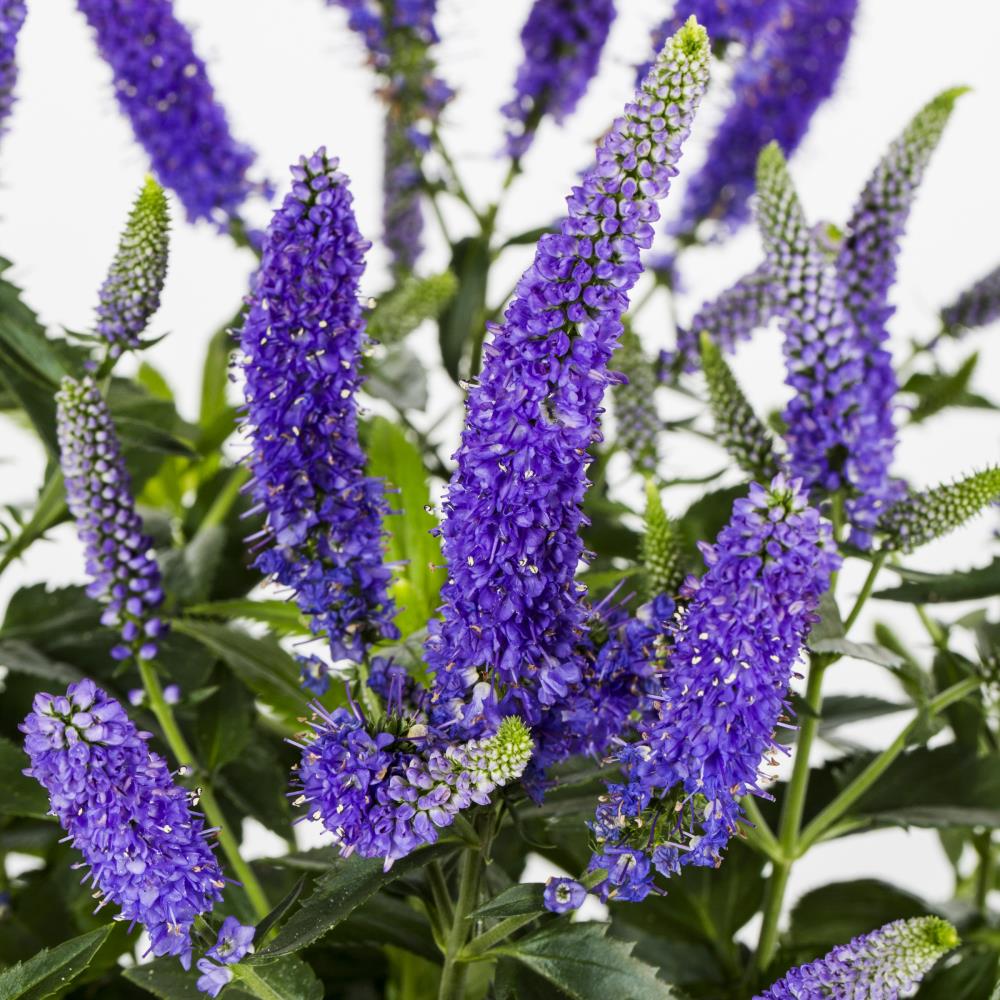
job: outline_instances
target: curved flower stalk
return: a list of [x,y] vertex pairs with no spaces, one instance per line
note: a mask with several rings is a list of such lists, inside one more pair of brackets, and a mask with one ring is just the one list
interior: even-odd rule
[[91,579],[86,592],[107,605],[101,619],[102,624],[119,628],[121,640],[110,652],[115,659],[149,660],[156,656],[157,640],[167,628],[157,612],[163,600],[160,573],[149,537],[145,535],[131,492],[131,483],[108,406],[91,376],[78,382],[66,376],[57,395],[57,434],[68,507],[76,520],[78,535],[85,548],[86,570]]
[[49,793],[51,810],[68,834],[73,847],[81,853],[100,908],[111,901],[121,908],[119,919],[142,924],[150,935],[150,950],[155,956],[176,955],[188,969],[192,954],[191,929],[196,916],[210,911],[221,896],[225,881],[206,836],[200,814],[191,811],[188,791],[175,784],[165,760],[148,749],[149,733],[138,731],[121,705],[87,679],[70,686],[65,695],[36,694],[32,711],[21,726],[31,766],[25,773],[38,781]]
[[952,531],[984,510],[987,506],[1000,502],[1000,467],[992,467],[971,475],[956,483],[944,484],[905,497],[884,513],[877,527],[884,535],[883,548],[890,551],[899,550],[907,553]]
[[234,218],[248,194],[264,189],[246,177],[256,157],[252,150],[232,137],[223,107],[217,102],[203,62],[195,52],[190,31],[175,16],[171,0],[78,0],[78,5],[94,31],[99,52],[112,69],[116,98],[123,113],[129,118],[136,138],[146,150],[160,183],[176,192],[190,221],[205,219],[224,225]]
[[292,168],[293,185],[268,227],[261,264],[240,339],[245,377],[245,415],[253,448],[247,460],[251,476],[249,492],[267,517],[264,537],[269,546],[257,556],[253,565],[291,591],[315,634],[327,636],[334,658],[361,659],[371,642],[397,636],[388,586],[391,571],[383,564],[382,517],[387,511],[382,482],[364,475],[365,457],[358,443],[356,392],[361,383],[360,362],[366,339],[358,289],[368,246],[357,228],[347,179],[322,148]]
[[99,294],[96,330],[107,344],[110,358],[118,358],[124,351],[138,349],[141,345],[140,337],[152,316],[158,309],[167,269],[169,233],[169,212],[165,193],[153,178],[149,177],[137,197],[122,233],[117,252]]
[[754,171],[759,152],[773,140],[790,156],[804,137],[816,108],[832,93],[848,50],[858,0],[784,0],[777,4],[767,4],[774,16],[760,33],[752,51],[738,67],[733,81],[733,102],[711,142],[704,167],[693,178],[686,191],[679,219],[671,224],[672,233],[690,234],[702,220],[710,219],[733,230],[749,218],[749,200],[754,191]]
[[443,539],[450,574],[442,590],[442,621],[432,622],[426,657],[434,672],[435,717],[461,717],[468,727],[515,711],[534,724],[545,707],[558,703],[581,677],[579,639],[586,614],[575,572],[583,552],[578,532],[586,486],[587,449],[598,437],[601,400],[611,377],[606,368],[620,336],[629,291],[641,273],[640,251],[649,247],[658,213],[656,202],[666,194],[708,76],[708,43],[705,31],[692,20],[670,41],[638,94],[599,146],[596,163],[567,200],[569,212],[558,233],[543,237],[513,301],[486,348],[481,381],[469,391],[466,426],[444,506]]
[[663,506],[659,491],[652,479],[648,479],[646,485],[645,525],[640,547],[641,561],[646,573],[646,587],[648,596],[652,599],[661,594],[675,594],[683,581],[685,574],[684,566],[685,560],[676,524],[667,514]]
[[7,129],[7,124],[14,102],[14,91],[17,78],[16,47],[18,36],[25,19],[27,11],[24,0],[0,0],[0,137]]
[[321,821],[334,836],[343,856],[384,857],[386,871],[394,862],[423,844],[436,842],[439,830],[452,824],[458,813],[474,804],[487,805],[494,791],[521,776],[532,754],[533,742],[525,724],[517,717],[504,718],[493,737],[441,745],[424,724],[386,721],[372,728],[360,714],[341,708],[330,713],[315,703],[311,737],[304,745],[294,784],[301,790],[294,804],[307,806],[310,819]]
[[657,378],[652,364],[645,354],[640,339],[627,324],[621,337],[621,345],[612,360],[620,369],[626,381],[613,387],[613,395],[618,443],[630,460],[634,470],[646,473],[656,472],[659,456],[658,441],[662,423],[656,408],[655,391],[657,387]]
[[[526,153],[544,116],[550,113],[559,124],[572,113],[597,71],[603,49],[616,13],[614,0],[535,0],[521,33],[524,58],[517,72],[514,98],[501,109],[508,122],[506,151],[512,160],[519,161]],[[663,36],[657,53],[668,39]]]
[[958,935],[951,924],[936,917],[921,917],[890,923],[871,933],[854,938],[850,943],[836,948],[824,957],[793,970],[754,1000],[799,1000],[803,998],[869,997],[881,1000],[894,1000],[917,985],[935,962],[959,943]]
[[791,472],[811,489],[846,492],[846,509],[858,544],[867,544],[879,516],[895,493],[888,476],[879,408],[865,384],[865,348],[844,305],[844,292],[836,271],[810,232],[779,149],[773,143],[761,153],[758,174],[758,216],[778,301],[777,310],[785,335],[786,382],[796,391],[784,413]]
[[608,879],[597,889],[607,898],[641,900],[653,887],[653,868],[665,877],[675,874],[683,865],[718,866],[722,852],[744,814],[739,798],[748,794],[762,795],[760,765],[776,747],[774,733],[786,710],[789,680],[833,571],[839,566],[829,525],[809,506],[800,484],[778,476],[767,490],[754,483],[747,498],[735,501],[731,519],[712,546],[703,546],[707,570],[701,580],[689,577],[680,595],[687,603],[667,633],[669,648],[658,717],[643,729],[640,741],[625,745],[616,756],[624,770],[624,784],[610,784],[592,824],[597,849],[589,867],[608,869]]
[[1000,319],[1000,267],[999,266],[962,293],[953,303],[941,310],[941,317],[944,333],[949,336],[958,338],[967,330],[985,326]]
[[703,332],[701,341],[702,367],[705,375],[710,405],[714,418],[717,438],[741,468],[756,480],[769,481],[779,473],[779,461],[775,453],[773,437],[768,429],[759,419],[744,394],[718,346]]

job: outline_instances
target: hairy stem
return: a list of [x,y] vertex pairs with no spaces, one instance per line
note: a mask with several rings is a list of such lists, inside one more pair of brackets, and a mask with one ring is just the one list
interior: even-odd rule
[[861,611],[871,594],[877,577],[885,561],[887,553],[881,552],[874,557],[869,571],[853,607],[844,623],[845,632],[848,632],[855,623]]
[[458,896],[454,908],[452,924],[447,938],[438,996],[438,1000],[464,1000],[468,966],[458,958],[470,933],[470,915],[476,904],[482,867],[483,849],[470,847],[463,852],[460,867]]

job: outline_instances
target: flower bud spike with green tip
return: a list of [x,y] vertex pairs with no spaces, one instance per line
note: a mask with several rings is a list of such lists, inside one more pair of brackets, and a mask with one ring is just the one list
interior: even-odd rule
[[701,359],[718,439],[741,468],[757,481],[770,481],[779,472],[779,462],[774,452],[774,443],[770,432],[757,416],[744,394],[718,346],[714,344],[708,334],[703,332],[701,336]]
[[109,357],[115,359],[125,351],[138,349],[141,345],[140,337],[153,314],[158,310],[167,268],[169,225],[169,209],[164,189],[149,175],[138,194],[120,238],[118,249],[99,293],[96,331],[107,344]]
[[799,1000],[803,998],[877,998],[881,1000],[896,1000],[902,992],[911,990],[940,958],[960,942],[957,933],[951,924],[937,917],[930,916],[896,921],[868,934],[854,938],[850,943],[835,948],[823,957],[793,970],[754,1000]]
[[661,423],[655,404],[656,376],[652,363],[643,350],[640,339],[627,323],[622,334],[620,347],[613,360],[627,381],[614,387],[613,395],[618,439],[622,448],[629,457],[635,470],[650,473],[655,471],[658,463],[658,439]]
[[911,494],[889,509],[879,522],[879,530],[885,534],[883,549],[911,552],[917,548],[956,529],[991,504],[1000,502],[1000,467],[992,467],[970,475],[957,483],[943,484],[931,489]]
[[370,339],[386,345],[398,342],[426,320],[436,318],[455,295],[458,283],[454,274],[450,270],[425,278],[409,275],[389,293],[378,299],[368,317],[367,330]]
[[662,594],[676,594],[686,574],[684,555],[675,523],[665,512],[658,489],[652,479],[647,479],[646,491],[645,529],[641,542],[641,557],[646,573],[648,598],[653,599]]

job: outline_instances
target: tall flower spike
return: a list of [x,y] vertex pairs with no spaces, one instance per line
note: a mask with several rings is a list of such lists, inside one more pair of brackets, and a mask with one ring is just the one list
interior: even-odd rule
[[710,144],[705,165],[687,188],[679,219],[670,226],[678,234],[690,234],[702,220],[709,219],[733,229],[749,218],[748,201],[754,190],[754,170],[759,151],[773,140],[790,156],[805,135],[814,112],[833,91],[848,49],[857,0],[785,0],[767,5],[773,16],[737,69],[733,83],[733,101]]
[[718,866],[724,848],[743,815],[740,797],[760,793],[761,763],[775,747],[775,730],[785,710],[789,681],[833,571],[839,564],[828,524],[808,505],[800,484],[777,477],[767,490],[754,483],[747,498],[735,501],[731,519],[712,546],[702,546],[707,568],[701,580],[689,577],[680,595],[688,601],[666,636],[669,646],[658,718],[644,729],[638,742],[625,745],[618,756],[625,773],[625,784],[610,785],[591,826],[598,846],[590,867],[608,869],[609,877],[598,889],[603,895],[626,900],[642,899],[652,888],[651,864],[665,877],[687,865]]
[[843,289],[836,272],[808,228],[780,150],[773,144],[761,152],[758,174],[758,216],[778,301],[777,308],[785,336],[786,382],[796,391],[784,413],[791,472],[811,489],[846,491],[846,510],[856,532],[867,535],[872,531],[885,504],[886,453],[881,440],[879,410],[865,384],[865,349],[843,303]]
[[742,469],[755,479],[769,482],[779,472],[779,463],[775,454],[773,437],[768,429],[759,419],[748,401],[720,350],[706,333],[702,333],[701,344],[702,367],[705,375],[710,404],[715,422],[716,437]]
[[988,325],[1000,318],[1000,267],[998,267],[962,292],[956,300],[941,311],[943,330],[946,335],[957,338],[967,330]]
[[120,920],[143,924],[150,937],[152,955],[178,955],[185,968],[190,967],[192,923],[220,900],[225,882],[205,835],[202,818],[189,807],[189,792],[175,784],[165,760],[148,749],[149,733],[138,731],[121,705],[88,679],[71,685],[65,695],[36,694],[31,712],[20,727],[31,766],[24,773],[36,779],[49,793],[51,812],[65,829],[74,848],[82,853],[94,889],[99,909],[110,901],[121,907]]
[[159,181],[177,194],[190,220],[209,219],[224,226],[236,213],[250,192],[261,189],[246,178],[255,157],[251,149],[232,137],[224,110],[216,99],[203,62],[195,52],[190,31],[175,16],[171,0],[76,0],[95,33],[98,50],[113,71],[115,95],[122,111],[129,119],[136,137],[146,150]]
[[895,309],[889,304],[889,292],[895,280],[899,246],[918,187],[958,97],[966,91],[962,87],[943,92],[921,109],[891,146],[866,185],[849,221],[836,265],[863,352],[868,409],[874,423],[869,432],[882,454],[870,468],[880,470],[880,478],[873,475],[854,505],[855,544],[869,545],[872,516],[861,508],[869,505],[877,512],[900,497],[901,485],[889,477],[896,441],[893,408],[897,385],[891,353],[885,348],[889,336],[886,324]]
[[659,491],[651,478],[646,481],[646,502],[644,531],[641,542],[641,558],[647,580],[647,595],[651,600],[661,594],[676,594],[685,576],[685,560],[676,524],[667,514],[663,506]]
[[659,456],[658,441],[662,425],[656,406],[655,394],[657,379],[652,363],[646,356],[639,338],[627,323],[622,334],[620,347],[612,359],[619,368],[626,381],[614,387],[613,395],[618,442],[631,461],[633,468],[637,471],[649,473],[656,471]]
[[[496,701],[534,723],[544,706],[557,702],[580,676],[578,639],[586,614],[581,598],[585,589],[573,579],[583,550],[578,531],[583,518],[580,507],[586,487],[587,448],[598,438],[601,400],[611,377],[606,369],[621,332],[629,291],[641,273],[640,251],[650,247],[660,199],[666,194],[708,75],[708,39],[703,29],[692,21],[670,40],[636,98],[600,144],[596,163],[567,200],[569,212],[558,233],[544,236],[509,308],[486,348],[481,381],[469,390],[466,425],[444,506],[443,539],[450,574],[442,592],[442,621],[432,622],[426,657],[434,672],[435,714],[475,724],[483,713],[497,717]],[[473,702],[462,704],[475,684]]]
[[295,780],[300,792],[295,803],[307,806],[309,818],[320,821],[333,834],[343,856],[384,857],[385,868],[423,844],[436,842],[439,830],[452,824],[458,813],[474,804],[487,805],[494,790],[520,777],[532,754],[533,742],[525,724],[516,716],[502,720],[494,737],[447,745],[442,751],[435,743],[419,749],[429,732],[422,723],[396,732],[366,726],[365,720],[340,707],[330,714],[316,704],[311,738],[302,746],[302,757]]
[[120,628],[121,641],[110,653],[116,659],[136,658],[151,659],[156,655],[158,638],[166,629],[157,612],[163,600],[160,574],[150,539],[143,532],[142,520],[136,512],[129,476],[108,406],[91,376],[78,381],[65,377],[57,396],[57,436],[69,510],[76,520],[78,535],[85,548],[86,569],[91,581],[86,592],[106,604],[101,623]]
[[945,921],[933,916],[894,921],[869,934],[856,937],[849,944],[838,947],[822,958],[793,970],[754,1000],[800,1000],[804,998],[868,997],[880,1000],[894,1000],[917,985],[938,959],[960,943],[955,928]]
[[382,517],[387,510],[381,481],[364,476],[365,458],[358,441],[356,392],[361,383],[361,353],[366,341],[358,288],[368,244],[358,230],[347,179],[323,148],[291,168],[293,185],[270,223],[250,305],[240,337],[245,377],[246,418],[252,444],[249,491],[267,519],[264,537],[271,545],[258,555],[253,565],[291,591],[315,634],[327,636],[334,658],[361,659],[371,642],[397,636],[387,587],[391,573],[382,561]]
[[931,489],[906,496],[887,511],[880,520],[877,529],[886,535],[882,546],[888,550],[911,551],[954,530],[992,504],[1000,502],[1000,465],[975,473],[956,483],[943,484]]
[[0,136],[5,132],[14,101],[14,92],[17,76],[16,49],[17,39],[26,16],[26,8],[24,0],[0,0]]
[[99,293],[96,331],[107,343],[111,358],[117,358],[123,351],[137,349],[141,343],[140,338],[150,319],[159,307],[162,288],[166,277],[169,230],[169,213],[165,193],[153,178],[149,177],[136,199],[119,242],[118,250]]
[[540,122],[549,113],[560,123],[572,113],[597,71],[603,49],[616,13],[614,0],[535,0],[520,35],[525,57],[517,72],[514,98],[501,109],[508,121],[507,153],[514,160],[520,160],[530,147]]

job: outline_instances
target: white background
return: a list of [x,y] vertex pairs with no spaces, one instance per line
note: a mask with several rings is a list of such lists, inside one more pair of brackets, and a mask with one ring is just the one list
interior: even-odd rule
[[[1000,96],[1000,6],[988,0],[862,0],[856,35],[836,96],[821,109],[792,167],[809,215],[841,222],[881,151],[918,107],[942,88],[963,83],[975,89],[962,99],[926,178],[902,253],[892,326],[895,348],[933,333],[936,309],[1000,260],[997,113]],[[109,71],[95,53],[88,29],[71,0],[33,2],[19,45],[18,103],[0,154],[0,253],[15,261],[13,276],[45,323],[86,330],[121,223],[148,166],[112,99]],[[178,14],[190,24],[236,135],[259,151],[261,169],[282,187],[290,161],[324,143],[352,177],[360,226],[377,242],[380,214],[380,113],[359,44],[346,28],[344,15],[316,0],[177,0]],[[446,113],[445,136],[475,198],[482,204],[494,197],[504,165],[495,155],[503,139],[496,109],[508,98],[520,52],[517,38],[529,1],[441,0],[441,72],[460,93]],[[664,1],[623,0],[598,79],[565,129],[545,126],[501,215],[501,229],[510,234],[554,219],[577,172],[588,164],[594,140],[630,93],[633,64],[647,56],[648,29],[669,7]],[[198,365],[210,332],[231,316],[254,261],[207,225],[189,226],[176,205],[170,275],[152,333],[171,333],[146,356],[173,384],[185,415],[192,416],[198,389]],[[832,878],[879,876],[937,900],[950,895],[951,874],[930,831],[887,831],[821,846],[795,868],[789,899]],[[1000,418],[969,409],[953,412],[902,438],[897,471],[921,485],[997,460]],[[749,227],[725,247],[692,254],[684,269],[690,292],[678,305],[683,320],[706,298],[755,264],[760,254],[756,233]],[[83,566],[72,530],[64,526],[0,581],[0,606],[23,582],[79,582]],[[39,484],[44,460],[32,437],[4,421],[0,429],[0,502],[28,502]],[[778,343],[772,334],[741,351],[736,365],[745,386],[762,409],[785,400]],[[985,562],[995,514],[913,558],[921,567],[960,567]],[[663,474],[673,476],[714,468],[720,457],[710,446],[678,437],[665,441]],[[995,395],[1000,351],[995,328],[941,352],[950,365],[974,347],[983,354],[976,388]],[[895,694],[887,675],[868,664],[844,662],[830,672],[828,690]],[[699,163],[725,88],[718,86],[703,110],[681,172]],[[639,329],[651,348],[671,342],[662,303],[645,313]],[[915,618],[883,605],[879,610],[916,647],[927,646]],[[873,744],[891,736],[906,718],[899,715],[883,723],[855,728],[851,735]],[[386,286],[385,254],[375,246],[364,291],[376,295]],[[525,264],[526,249],[500,266],[493,298],[503,293]],[[443,376],[435,380],[435,406],[460,414],[458,395]],[[445,264],[443,243],[429,220],[427,270]],[[470,224],[458,205],[448,207],[448,225],[460,235]],[[661,401],[667,415],[689,413],[691,404],[677,398]],[[667,498],[678,513],[692,497],[679,492]],[[857,588],[857,573],[847,572],[842,594]],[[872,618],[866,614],[856,634],[866,638]],[[621,482],[622,496],[635,496],[634,482]],[[432,338],[419,340],[435,358]]]

